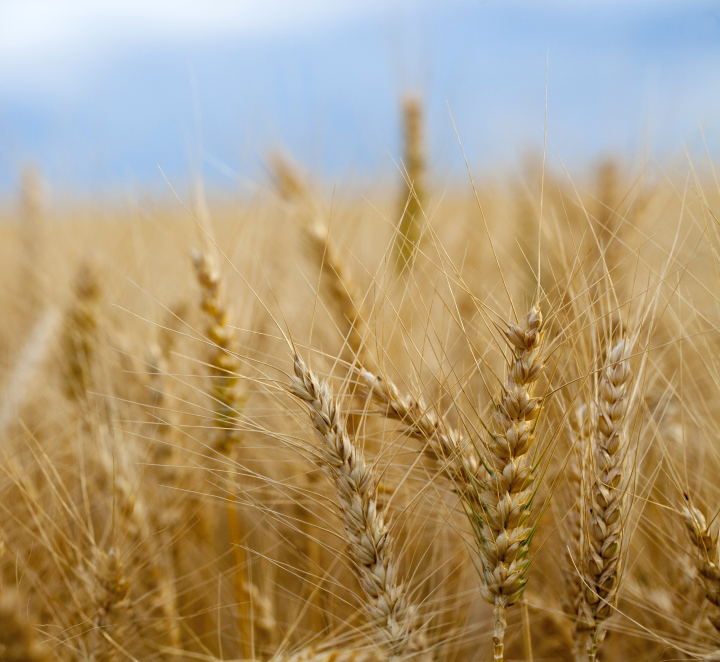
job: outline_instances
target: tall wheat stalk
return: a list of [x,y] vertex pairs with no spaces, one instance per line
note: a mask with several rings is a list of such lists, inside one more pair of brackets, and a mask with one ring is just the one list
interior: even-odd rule
[[398,270],[402,271],[412,268],[420,242],[424,225],[424,209],[426,194],[426,162],[423,129],[423,108],[420,99],[415,96],[407,96],[403,102],[402,107],[404,146],[404,160],[406,183],[410,190],[409,196],[403,195],[401,199],[401,214],[396,240],[396,250]]
[[482,567],[482,597],[493,606],[494,620],[493,641],[495,662],[503,660],[506,623],[505,610],[520,600],[527,581],[526,574],[530,561],[527,557],[534,528],[529,523],[534,495],[535,457],[528,452],[533,448],[538,420],[542,407],[541,399],[533,397],[534,388],[544,369],[542,314],[538,305],[534,305],[518,324],[509,323],[503,334],[513,353],[501,395],[492,419],[492,430],[489,435],[487,445],[490,476],[480,487],[481,510],[476,509],[474,500],[466,499],[478,543],[478,551]]
[[585,595],[580,607],[579,619],[588,632],[587,654],[590,662],[594,661],[599,646],[605,636],[604,621],[612,615],[616,603],[622,575],[627,546],[624,536],[627,514],[626,509],[632,457],[627,441],[626,419],[630,403],[633,374],[628,360],[633,344],[622,332],[608,352],[604,369],[598,384],[591,420],[592,466],[592,484],[584,515],[587,527],[583,564]]

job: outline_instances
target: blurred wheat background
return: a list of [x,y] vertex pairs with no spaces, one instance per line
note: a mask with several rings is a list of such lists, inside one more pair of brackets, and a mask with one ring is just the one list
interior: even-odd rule
[[119,3],[95,8],[80,2],[9,4],[0,8],[0,128],[0,589],[0,660],[253,660],[257,661],[720,660],[720,336],[720,188],[715,169],[720,108],[720,15],[712,4],[657,2],[587,4],[535,3],[300,4],[277,2],[255,9],[217,2],[207,6]]

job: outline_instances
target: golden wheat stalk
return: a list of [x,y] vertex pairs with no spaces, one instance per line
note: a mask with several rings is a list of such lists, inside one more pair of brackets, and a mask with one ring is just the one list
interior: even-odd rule
[[535,442],[535,433],[542,407],[541,399],[533,397],[534,388],[545,366],[543,350],[544,333],[540,308],[536,303],[518,324],[509,323],[504,335],[513,354],[500,400],[493,415],[493,430],[488,439],[489,468],[492,472],[482,487],[482,509],[479,513],[472,502],[467,502],[475,517],[474,525],[478,541],[478,549],[483,571],[481,592],[484,599],[493,605],[494,619],[493,645],[495,662],[503,660],[506,623],[505,612],[521,598],[527,581],[526,574],[530,561],[527,557],[533,531],[529,521],[534,494],[534,457],[528,454]]
[[587,630],[589,640],[587,644],[588,660],[593,661],[606,632],[601,625],[613,613],[619,590],[626,550],[624,536],[630,457],[627,441],[626,422],[631,395],[632,371],[628,360],[633,343],[622,333],[611,347],[606,360],[606,364],[598,385],[591,426],[593,483],[584,515],[587,527],[585,538],[584,567],[585,598],[580,605],[579,619]]
[[197,279],[201,289],[201,306],[206,315],[206,334],[214,347],[209,360],[212,379],[212,395],[215,406],[215,423],[220,432],[216,445],[218,451],[229,454],[234,444],[239,443],[240,435],[235,420],[244,405],[244,399],[239,392],[239,362],[237,355],[239,345],[236,330],[229,325],[229,311],[222,289],[219,271],[209,253],[194,252],[192,256]]
[[574,658],[581,661],[586,652],[582,641],[584,637],[583,627],[577,627],[578,614],[583,600],[585,588],[581,569],[584,546],[584,497],[586,477],[587,457],[589,442],[589,435],[586,404],[582,402],[577,405],[574,414],[569,417],[571,448],[571,454],[565,470],[568,485],[569,497],[571,503],[565,522],[562,571],[564,582],[563,610],[576,623],[574,642]]
[[692,548],[697,571],[708,604],[707,617],[715,629],[720,633],[720,551],[717,527],[711,528],[702,512],[691,504],[689,500],[682,510],[683,519]]
[[410,191],[409,199],[405,193],[402,197],[402,212],[396,238],[396,249],[398,269],[401,272],[412,267],[421,238],[424,224],[424,216],[426,167],[425,148],[423,133],[423,110],[421,100],[415,96],[408,96],[403,103],[402,110],[403,114],[405,174]]
[[377,407],[379,412],[386,417],[400,422],[405,426],[404,433],[424,443],[423,452],[433,461],[440,462],[444,473],[460,489],[470,484],[471,478],[480,479],[483,468],[476,453],[468,450],[471,445],[470,441],[462,437],[456,428],[451,427],[444,416],[440,416],[420,398],[414,398],[409,395],[401,395],[399,390],[393,382],[383,377],[374,374],[365,369],[361,369],[359,377],[361,386]]
[[84,398],[91,385],[92,375],[92,365],[97,346],[97,337],[99,321],[99,304],[102,293],[97,267],[90,261],[84,261],[77,270],[73,287],[74,298],[65,318],[65,327],[62,339],[64,363],[65,389],[67,394],[74,399]]
[[419,640],[413,628],[414,609],[409,607],[403,585],[397,581],[392,554],[392,539],[376,501],[376,479],[373,471],[349,436],[327,382],[321,383],[297,353],[294,359],[294,374],[290,391],[309,408],[314,429],[321,443],[320,452],[323,463],[334,481],[355,570],[367,598],[366,608],[380,643],[393,657],[416,650]]

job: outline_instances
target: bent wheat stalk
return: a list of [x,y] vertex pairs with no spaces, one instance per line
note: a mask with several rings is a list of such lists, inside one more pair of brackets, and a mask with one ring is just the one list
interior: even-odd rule
[[313,426],[321,443],[320,450],[322,460],[334,482],[355,570],[367,598],[366,609],[375,628],[379,642],[393,657],[412,652],[420,652],[421,641],[412,624],[414,610],[408,606],[403,585],[396,581],[396,573],[392,557],[392,540],[376,501],[376,479],[373,471],[349,437],[327,381],[320,382],[297,353],[294,358],[294,374],[290,391],[309,408]]
[[443,470],[447,477],[454,482],[459,489],[468,485],[471,477],[478,477],[483,468],[477,454],[465,451],[470,442],[461,437],[457,429],[451,427],[444,416],[439,416],[420,399],[416,399],[409,395],[402,395],[393,382],[362,368],[359,375],[362,387],[378,408],[379,413],[390,419],[399,421],[405,426],[404,433],[424,443],[423,451],[431,460],[443,463]]

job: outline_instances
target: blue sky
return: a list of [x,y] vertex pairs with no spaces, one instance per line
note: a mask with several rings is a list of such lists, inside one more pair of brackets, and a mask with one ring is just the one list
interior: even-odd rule
[[186,181],[199,166],[198,145],[202,145],[202,172],[210,185],[237,187],[262,177],[262,157],[268,148],[283,146],[312,172],[328,181],[393,174],[399,151],[398,101],[406,90],[420,90],[426,101],[432,166],[441,178],[461,174],[463,165],[448,113],[449,105],[474,170],[497,173],[517,169],[524,154],[543,145],[546,61],[549,53],[548,136],[565,162],[577,169],[601,156],[616,154],[637,163],[702,148],[700,124],[714,154],[720,153],[720,9],[717,2],[660,0],[550,1],[491,0],[397,1],[266,0],[262,2],[207,0],[201,2],[154,0],[3,0],[0,13],[0,195],[14,191],[21,166],[34,162],[53,189],[101,193],[119,188],[164,186],[158,165],[175,181]]

